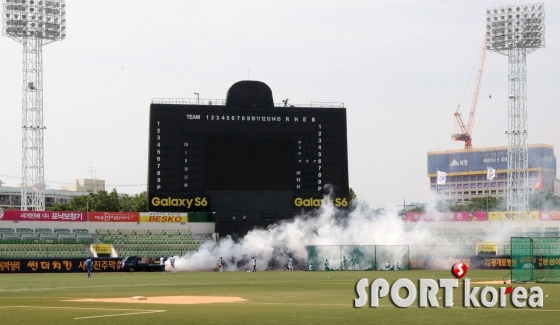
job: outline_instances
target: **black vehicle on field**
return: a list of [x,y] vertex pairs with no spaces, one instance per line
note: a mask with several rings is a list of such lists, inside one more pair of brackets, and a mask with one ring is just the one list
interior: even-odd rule
[[120,265],[120,269],[124,271],[132,272],[137,271],[161,271],[161,266],[159,262],[159,258],[155,259],[147,258],[143,258],[136,256],[127,256],[121,261]]

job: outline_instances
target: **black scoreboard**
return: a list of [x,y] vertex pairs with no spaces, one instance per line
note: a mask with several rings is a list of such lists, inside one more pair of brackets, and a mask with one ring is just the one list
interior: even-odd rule
[[326,192],[334,190],[333,200],[342,208],[348,204],[348,183],[346,109],[342,107],[274,107],[271,89],[262,82],[242,81],[233,85],[229,90],[225,105],[215,105],[152,103],[150,110],[149,161],[148,190],[150,211],[169,212],[216,212],[224,218],[237,215],[254,219],[267,214],[287,217],[296,209],[317,207]]

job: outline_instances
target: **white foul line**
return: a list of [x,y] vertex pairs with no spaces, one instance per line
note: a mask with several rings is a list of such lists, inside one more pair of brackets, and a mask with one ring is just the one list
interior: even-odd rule
[[124,309],[108,308],[104,308],[82,307],[65,307],[63,306],[59,307],[37,306],[0,306],[0,308],[27,308],[48,309],[66,309],[87,310],[102,310],[109,311],[113,310],[118,311],[155,311],[159,312],[162,311],[166,311],[164,310],[154,310],[132,309]]
[[166,312],[166,310],[153,310],[131,309],[117,309],[99,308],[77,307],[54,307],[32,306],[0,306],[0,308],[27,308],[50,309],[62,309],[85,310],[91,310],[114,311],[138,311],[135,313],[131,313],[117,314],[94,316],[83,317],[73,318],[77,320],[82,319],[97,318],[119,316],[131,315],[146,314],[155,313]]
[[108,317],[119,316],[132,315],[147,314],[154,313],[165,312],[165,310],[152,310],[154,311],[149,311],[133,313],[118,314],[106,315],[95,316],[83,317],[74,318],[75,320],[84,319],[99,318]]

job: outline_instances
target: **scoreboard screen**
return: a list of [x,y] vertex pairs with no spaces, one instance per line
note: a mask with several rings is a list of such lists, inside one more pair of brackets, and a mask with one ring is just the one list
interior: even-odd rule
[[[252,81],[242,81],[230,87],[225,105],[201,105],[153,103],[150,108],[148,192],[150,211],[173,212],[209,212],[228,208],[224,200],[215,201],[223,194],[236,194],[238,198],[232,205],[238,206],[243,199],[258,201],[258,192],[287,194],[292,195],[292,202],[320,198],[326,191],[326,184],[332,185],[339,196],[348,197],[347,141],[346,136],[346,108],[289,107],[274,107],[270,88],[263,83]],[[286,205],[282,207],[275,206],[270,209],[296,209],[298,205]]]

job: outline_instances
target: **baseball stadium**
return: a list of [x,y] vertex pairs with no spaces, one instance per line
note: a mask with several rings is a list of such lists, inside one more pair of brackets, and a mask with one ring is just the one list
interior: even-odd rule
[[[16,187],[0,187],[0,324],[274,324],[507,324],[556,324],[560,306],[560,204],[546,203],[557,198],[556,158],[553,144],[527,144],[526,129],[511,129],[526,123],[525,91],[525,75],[513,77],[509,109],[515,120],[525,108],[525,120],[509,123],[507,147],[471,148],[471,121],[465,126],[457,113],[462,132],[453,135],[454,140],[466,141],[464,150],[427,152],[427,172],[431,202],[422,207],[376,208],[357,198],[349,183],[347,107],[341,102],[314,102],[303,104],[275,100],[272,89],[265,83],[248,78],[230,85],[225,99],[197,99],[153,98],[142,108],[148,112],[147,173],[145,192],[135,197],[143,208],[117,205],[131,198],[104,191],[104,183],[76,184],[76,189],[47,190],[44,167],[42,46],[66,39],[66,1],[3,0],[3,34],[23,45],[24,61],[21,183]],[[487,29],[483,49],[503,53],[524,64],[527,53],[544,46],[542,4],[487,9]],[[505,26],[514,22],[514,10],[518,12],[516,33]],[[115,205],[100,204],[99,192]],[[471,202],[487,202],[472,210]]]

